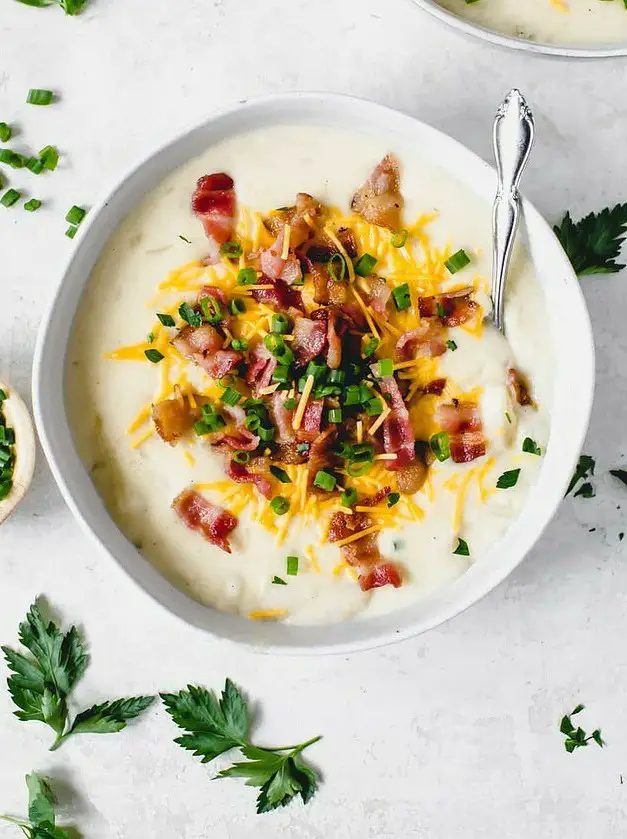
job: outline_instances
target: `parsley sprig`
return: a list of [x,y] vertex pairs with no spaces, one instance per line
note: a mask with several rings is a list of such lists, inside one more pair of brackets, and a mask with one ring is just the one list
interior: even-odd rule
[[300,795],[305,805],[317,790],[318,780],[317,772],[304,762],[301,752],[321,738],[316,737],[297,745],[272,748],[255,746],[251,741],[249,732],[251,720],[247,702],[233,682],[227,679],[219,700],[213,692],[201,687],[189,685],[187,689],[175,694],[160,694],[166,709],[176,724],[187,733],[174,741],[206,763],[234,748],[239,748],[245,760],[236,762],[218,774],[218,778],[233,777],[246,778],[246,785],[261,788],[257,800],[257,813],[264,813],[288,804],[295,796]]
[[627,229],[627,203],[617,205],[611,209],[607,207],[598,213],[591,213],[575,224],[567,211],[560,224],[554,227],[554,231],[560,241],[578,276],[615,273],[626,266],[617,262]]
[[75,626],[64,635],[54,621],[44,622],[39,605],[35,603],[31,607],[24,622],[20,624],[18,634],[20,643],[31,653],[30,657],[5,645],[1,648],[12,674],[7,681],[8,690],[17,708],[14,713],[21,721],[40,721],[51,727],[57,736],[50,750],[56,749],[74,733],[111,733],[124,729],[129,721],[143,712],[154,700],[154,696],[140,696],[101,703],[81,712],[70,723],[67,699],[71,692],[86,670],[88,658],[82,639]]
[[76,835],[75,831],[57,826],[55,810],[56,799],[47,778],[35,772],[25,776],[29,794],[28,820],[17,819],[6,815],[0,816],[2,820],[18,826],[28,839],[71,839]]
[[594,475],[596,463],[594,459],[590,456],[582,454],[579,459],[577,466],[564,496],[568,496],[575,487],[582,482],[574,496],[593,497],[595,493],[592,485],[587,479]]
[[579,703],[571,713],[562,717],[560,724],[560,732],[565,735],[565,740],[564,745],[567,752],[572,753],[575,749],[587,746],[590,740],[594,741],[602,748],[605,744],[602,738],[600,729],[596,729],[589,735],[580,727],[575,727],[571,718],[583,711],[585,706]]
[[55,4],[60,6],[64,10],[67,15],[74,16],[81,13],[89,0],[17,0],[26,5],[37,7],[44,7]]

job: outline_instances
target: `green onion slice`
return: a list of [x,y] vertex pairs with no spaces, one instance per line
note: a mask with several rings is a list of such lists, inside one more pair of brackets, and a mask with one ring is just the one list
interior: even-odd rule
[[270,472],[282,483],[291,483],[289,476],[283,469],[274,465],[270,465]]
[[155,349],[149,349],[145,351],[145,355],[148,360],[155,364],[160,362],[164,357],[162,353]]
[[399,502],[400,498],[400,494],[396,492],[392,492],[394,493],[389,493],[387,501],[387,506],[391,508]]
[[238,391],[230,386],[225,388],[225,389],[219,397],[222,402],[230,406],[235,406],[242,399],[242,394]]
[[290,504],[289,500],[281,496],[277,496],[272,499],[269,506],[273,511],[277,515],[283,515],[288,512],[290,508]]
[[240,243],[230,240],[223,244],[220,249],[220,254],[230,259],[239,258],[243,253],[243,249]]
[[238,450],[233,453],[233,459],[236,463],[241,464],[247,464],[250,460],[250,453],[242,450]]
[[410,308],[411,304],[411,299],[408,284],[404,283],[396,287],[392,290],[392,294],[397,310],[402,311]]
[[5,122],[0,122],[0,142],[7,142],[11,138],[12,134],[12,130],[10,126]]
[[346,271],[346,264],[344,259],[340,253],[334,253],[330,258],[327,264],[327,268],[330,275],[335,282],[341,282],[345,279]]
[[456,548],[453,552],[453,554],[463,556],[470,556],[469,546],[466,541],[458,537],[458,543]]
[[80,225],[84,218],[86,214],[86,210],[76,205],[73,205],[66,215],[65,220],[69,223],[76,226]]
[[296,556],[288,556],[286,563],[286,571],[287,575],[291,576],[295,576],[298,574],[299,566],[299,558]]
[[249,285],[257,283],[257,276],[256,271],[252,268],[243,268],[238,271],[236,280],[238,285]]
[[369,276],[377,263],[377,259],[370,254],[366,253],[361,256],[355,264],[354,268],[355,272],[358,276],[365,277]]
[[183,302],[179,308],[179,316],[192,327],[199,327],[202,323],[202,318],[201,314],[196,312],[187,302]]
[[175,327],[175,321],[173,317],[169,314],[157,313],[157,317],[163,326],[170,327]]
[[38,210],[42,205],[42,201],[37,199],[31,199],[24,204],[24,210],[30,212],[34,212]]
[[27,103],[35,105],[46,106],[52,103],[54,96],[53,91],[42,89],[30,89],[27,96]]
[[21,195],[17,190],[13,189],[8,189],[0,199],[0,204],[8,208],[12,206],[20,199]]
[[313,483],[314,486],[325,491],[331,491],[334,489],[337,482],[337,478],[325,470],[319,470],[316,474]]
[[407,229],[402,229],[394,233],[391,238],[391,245],[395,248],[399,249],[405,246],[408,240],[409,232]]
[[450,274],[454,274],[465,267],[470,263],[470,259],[464,250],[460,249],[445,261],[445,265]]
[[358,497],[357,492],[354,488],[349,488],[341,494],[340,501],[341,505],[348,508],[352,507],[352,505],[356,503]]
[[58,151],[54,146],[48,145],[39,151],[39,159],[45,169],[50,171],[54,171],[58,165],[59,157]]
[[431,450],[437,459],[442,462],[446,461],[450,456],[450,440],[449,435],[445,432],[440,432],[433,435],[430,440],[429,443]]
[[281,578],[275,575],[272,580],[272,584],[279,585],[287,585],[287,582]]

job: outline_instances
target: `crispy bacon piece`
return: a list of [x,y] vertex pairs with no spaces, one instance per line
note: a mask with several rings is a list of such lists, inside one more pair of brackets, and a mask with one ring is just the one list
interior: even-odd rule
[[242,353],[231,350],[219,350],[211,357],[207,357],[202,365],[208,374],[215,379],[220,379],[236,369],[244,357]]
[[250,471],[247,467],[232,460],[230,460],[226,468],[226,473],[229,478],[237,483],[253,483],[257,489],[265,498],[272,499],[272,485],[263,475]]
[[276,447],[273,457],[274,460],[290,465],[294,464],[302,464],[306,463],[309,457],[309,446],[304,447],[302,443],[293,442],[279,443]]
[[222,449],[240,451],[253,451],[257,449],[261,439],[246,428],[240,428],[230,433],[228,432],[219,432],[211,436],[211,444]]
[[324,402],[323,398],[319,399],[311,399],[308,403],[303,415],[301,426],[297,435],[300,442],[310,442],[315,441],[320,434]]
[[388,228],[392,230],[398,230],[401,226],[401,213],[404,201],[400,191],[400,167],[398,159],[393,154],[387,154],[373,171],[365,183],[354,196],[352,203],[352,209],[364,218],[367,222]]
[[[330,447],[335,437],[335,426],[330,426],[321,433],[319,433],[311,443],[309,448],[308,465],[308,488],[312,487],[313,481],[317,472],[324,467],[330,465],[331,461],[331,456]],[[302,428],[300,434],[303,434]]]
[[370,280],[370,293],[368,303],[372,310],[384,320],[388,320],[388,316],[386,307],[392,292],[390,287],[381,277],[375,277]]
[[282,444],[293,442],[295,439],[294,431],[292,425],[294,411],[285,407],[285,403],[287,396],[286,391],[275,391],[271,400],[271,414],[278,432],[278,436],[277,443]]
[[210,264],[220,261],[220,246],[229,240],[233,233],[235,222],[236,199],[233,179],[225,173],[216,173],[202,177],[198,180],[191,202],[192,209],[201,222],[210,243],[210,251],[206,261]]
[[397,567],[392,563],[386,563],[377,566],[371,571],[364,575],[360,575],[359,582],[361,589],[365,591],[384,586],[390,584],[397,588],[402,585],[402,579]]
[[359,499],[357,503],[361,506],[366,506],[373,507],[379,504],[388,496],[391,491],[391,486],[385,486],[381,488],[372,496]]
[[473,292],[472,288],[465,288],[453,293],[419,298],[419,312],[421,317],[428,318],[439,318],[442,324],[448,327],[458,326],[472,319],[478,311],[478,304],[470,298]]
[[383,395],[389,397],[387,403],[392,412],[384,419],[383,432],[384,445],[386,453],[396,453],[397,457],[395,461],[386,461],[387,469],[395,471],[415,460],[415,438],[411,425],[408,411],[394,376],[388,376],[378,380]]
[[261,284],[266,285],[272,285],[272,288],[262,289],[254,289],[251,293],[255,301],[265,303],[274,307],[279,311],[295,317],[305,312],[301,293],[294,288],[289,286],[281,280],[272,281],[268,278],[264,277]]
[[[381,558],[376,533],[371,533],[361,538],[341,547],[343,559],[351,566],[364,566],[369,567],[375,565]],[[349,514],[341,512],[336,512],[331,517],[328,535],[329,542],[335,542],[343,540],[357,533],[367,529],[373,525],[373,521],[369,514],[362,512]]]
[[259,342],[250,353],[251,362],[246,372],[245,377],[247,383],[252,389],[256,396],[261,389],[269,386],[271,381],[273,372],[277,365],[276,360],[262,342]]
[[228,295],[221,289],[215,286],[205,285],[200,290],[198,298],[198,302],[205,297],[212,297],[220,303],[224,305],[228,305],[229,301]]
[[[328,239],[322,234],[306,244],[306,246],[300,248],[299,256],[306,257],[313,263],[326,263],[334,254],[339,253],[338,249],[335,243]],[[356,258],[358,254],[357,244],[354,233],[350,228],[342,227],[337,230],[337,238],[348,256],[352,259]]]
[[443,324],[438,320],[428,320],[423,322],[415,329],[401,335],[396,344],[396,352],[399,360],[408,360],[419,355],[434,357],[442,355],[447,349]]
[[340,367],[342,356],[342,344],[341,335],[345,330],[340,331],[341,323],[338,323],[338,315],[337,311],[329,308],[327,320],[327,365],[332,369],[336,369]]
[[479,409],[475,403],[467,402],[458,404],[452,403],[439,405],[436,414],[437,419],[445,432],[449,433],[451,457],[455,463],[469,462],[485,455],[486,451],[486,446]]
[[264,220],[266,226],[276,237],[283,230],[286,224],[290,224],[290,248],[295,251],[314,235],[316,222],[321,213],[321,205],[317,200],[307,193],[297,193],[295,206],[276,212]]
[[447,380],[446,378],[439,378],[433,380],[426,385],[422,390],[423,394],[436,395],[441,395],[444,390],[446,386]]
[[180,398],[174,398],[161,401],[153,405],[152,412],[152,418],[158,434],[163,440],[171,445],[175,444],[185,433],[191,429],[197,417],[197,413],[192,410],[187,400]]
[[215,379],[221,378],[236,368],[243,359],[242,353],[220,349],[223,341],[218,332],[211,326],[206,323],[198,327],[188,326],[181,330],[172,343],[185,358],[197,364]]
[[229,512],[210,502],[196,491],[187,488],[172,501],[172,507],[177,514],[189,528],[198,532],[209,542],[219,547],[227,553],[231,553],[228,537],[238,524],[237,518]]
[[325,346],[327,338],[327,325],[323,322],[304,317],[297,317],[294,322],[294,328],[293,330],[294,338],[291,344],[291,348],[295,354],[297,365],[304,366],[322,352]]
[[525,376],[515,368],[509,368],[507,376],[507,382],[514,399],[520,406],[530,406],[537,409],[536,402],[532,399],[528,382]]

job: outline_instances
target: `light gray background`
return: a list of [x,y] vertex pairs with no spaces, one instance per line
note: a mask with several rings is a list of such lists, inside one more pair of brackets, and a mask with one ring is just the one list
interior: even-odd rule
[[[324,786],[311,804],[256,817],[253,792],[236,781],[209,781],[209,770],[170,742],[175,728],[157,709],[123,734],[77,739],[50,756],[46,728],[14,719],[6,692],[0,689],[0,812],[25,812],[24,772],[36,768],[66,780],[67,814],[93,839],[161,837],[271,839],[287,829],[298,839],[475,839],[624,838],[627,795],[627,731],[625,727],[627,544],[617,536],[626,527],[627,491],[603,473],[623,460],[627,435],[623,410],[627,383],[626,273],[583,281],[597,341],[597,398],[586,450],[598,458],[598,498],[568,500],[531,556],[506,583],[463,616],[421,638],[371,653],[324,659],[260,658],[216,643],[176,621],[146,599],[77,528],[40,457],[33,491],[0,534],[0,642],[15,642],[17,624],[37,592],[45,593],[66,619],[85,624],[94,661],[76,696],[81,705],[123,694],[177,689],[190,680],[217,687],[228,674],[260,701],[259,737],[267,742],[294,741],[322,732],[324,739],[310,754],[325,774]],[[294,89],[318,89],[357,94],[410,112],[453,135],[489,160],[491,119],[496,105],[511,86],[518,85],[534,105],[539,136],[526,182],[526,193],[552,222],[568,207],[576,214],[627,199],[626,61],[576,62],[527,57],[464,40],[403,0],[96,0],[82,18],[67,18],[57,9],[38,10],[3,0],[0,9],[0,119],[20,124],[19,144],[58,144],[65,157],[54,176],[10,175],[48,203],[38,214],[0,208],[0,369],[27,397],[36,329],[72,244],[65,236],[64,212],[74,203],[90,205],[149,150],[217,108],[257,94]],[[602,727],[609,746],[566,755],[557,728],[560,716],[580,701],[587,703],[583,725]],[[62,102],[48,109],[24,104],[29,87],[52,88],[62,93]]]

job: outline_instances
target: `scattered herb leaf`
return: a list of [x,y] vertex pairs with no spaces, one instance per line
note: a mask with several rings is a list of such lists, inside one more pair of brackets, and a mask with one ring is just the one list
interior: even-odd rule
[[627,228],[627,203],[617,205],[611,209],[607,207],[598,213],[591,213],[576,223],[571,220],[570,212],[566,213],[560,224],[554,227],[554,231],[561,243],[578,276],[613,273],[620,271],[625,266],[617,262]]
[[69,839],[77,835],[75,831],[62,828],[56,825],[56,818],[55,809],[56,799],[47,778],[35,772],[26,775],[26,782],[29,794],[28,821],[17,819],[4,815],[0,819],[19,827],[28,839]]
[[577,749],[587,746],[589,741],[593,740],[602,748],[605,744],[601,735],[600,729],[596,729],[588,736],[586,732],[580,727],[575,727],[571,718],[584,710],[585,705],[579,704],[575,708],[571,713],[562,717],[559,729],[561,733],[565,735],[565,740],[564,745],[567,752],[571,753]]
[[526,437],[523,442],[522,447],[522,452],[528,453],[540,456],[542,454],[541,449],[532,438]]
[[611,475],[616,478],[625,485],[627,485],[627,470],[619,469],[613,469],[609,470]]
[[453,554],[463,556],[470,556],[469,546],[466,541],[458,537],[458,544],[456,548],[453,552]]
[[595,465],[595,461],[591,456],[585,455],[581,455],[574,473],[564,496],[568,496],[570,493],[580,481],[584,481],[589,477],[594,475]]
[[574,494],[574,497],[579,497],[588,498],[595,497],[596,493],[591,483],[589,482],[584,482]]
[[503,473],[497,480],[496,487],[500,489],[508,489],[513,487],[517,484],[521,470],[519,467],[518,469],[510,470]]

